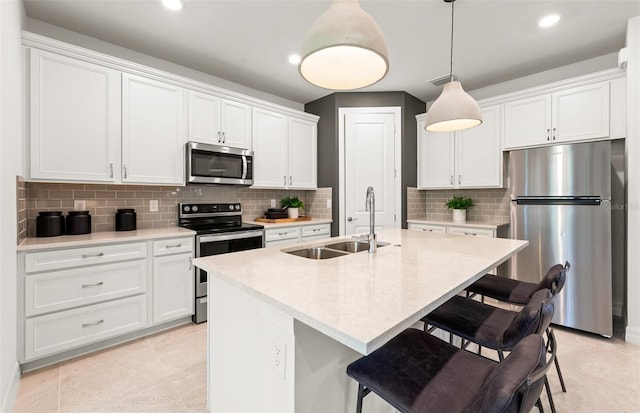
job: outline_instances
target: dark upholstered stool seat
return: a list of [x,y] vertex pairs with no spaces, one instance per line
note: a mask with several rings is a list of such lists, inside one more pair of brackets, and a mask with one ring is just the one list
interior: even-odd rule
[[[401,412],[460,412],[497,411],[503,412],[518,411],[523,403],[528,404],[523,411],[528,411],[536,404],[542,389],[542,379],[532,384],[526,381],[534,371],[544,365],[546,350],[541,336],[532,335],[521,341],[503,362],[499,363],[473,353],[455,347],[423,331],[412,329],[407,329],[373,353],[350,364],[346,373],[360,383],[361,389],[365,388],[375,393]],[[358,412],[362,406],[359,399]]]
[[508,351],[523,338],[531,334],[540,333],[540,328],[544,322],[542,333],[548,327],[553,313],[553,304],[550,299],[550,290],[544,289],[535,293],[524,308],[518,312],[511,311],[495,307],[459,296],[455,296],[423,318],[423,322],[454,334],[462,338],[492,349]]
[[553,265],[539,283],[533,283],[516,280],[505,277],[488,274],[484,276],[467,288],[468,292],[478,294],[496,299],[505,302],[521,305],[525,305],[536,291],[543,289],[549,289],[554,294],[561,289],[564,284],[565,274],[569,267],[568,262],[565,268],[560,264]]

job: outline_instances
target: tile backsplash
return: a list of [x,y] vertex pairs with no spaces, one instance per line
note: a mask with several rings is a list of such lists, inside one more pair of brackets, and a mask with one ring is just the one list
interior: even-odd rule
[[[414,188],[408,188],[407,196],[408,200],[408,219],[445,220],[452,220],[452,211],[447,209],[445,205],[446,201],[455,195],[473,198],[474,206],[467,210],[467,220],[481,222],[509,221],[510,217],[509,204],[509,191],[507,188],[487,189],[443,190],[417,190]],[[419,204],[424,203],[424,210]]]
[[[85,200],[85,209],[90,211],[92,219],[92,232],[113,231],[115,227],[115,214],[118,208],[134,208],[137,215],[137,229],[170,227],[177,225],[177,204],[181,202],[239,202],[243,205],[243,220],[252,220],[264,214],[265,210],[270,207],[270,200],[275,199],[278,206],[280,199],[297,194],[306,205],[305,214],[318,218],[331,218],[331,208],[327,208],[327,200],[331,198],[331,188],[320,188],[315,191],[302,191],[255,189],[232,186],[190,186],[184,187],[164,186],[81,184],[40,183],[26,182],[26,233],[30,238],[36,235],[35,221],[39,211],[61,210],[65,213],[74,209],[74,200]],[[152,213],[149,209],[149,200],[158,200],[158,211]],[[17,201],[20,205],[20,188]]]

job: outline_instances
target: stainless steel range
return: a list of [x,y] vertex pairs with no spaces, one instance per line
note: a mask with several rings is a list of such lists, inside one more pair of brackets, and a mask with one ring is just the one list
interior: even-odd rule
[[[196,231],[196,258],[264,247],[264,227],[260,225],[242,223],[242,212],[240,203],[179,203],[179,226]],[[192,320],[196,323],[201,323],[207,321],[207,272],[195,267],[194,273],[195,285],[195,313]]]

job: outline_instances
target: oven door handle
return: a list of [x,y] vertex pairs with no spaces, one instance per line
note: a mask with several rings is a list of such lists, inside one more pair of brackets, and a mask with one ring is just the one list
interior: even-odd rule
[[198,236],[197,242],[202,243],[206,243],[213,242],[230,240],[243,239],[257,237],[263,237],[263,231],[257,231],[253,230],[249,231],[236,232],[231,234],[217,235],[202,235]]

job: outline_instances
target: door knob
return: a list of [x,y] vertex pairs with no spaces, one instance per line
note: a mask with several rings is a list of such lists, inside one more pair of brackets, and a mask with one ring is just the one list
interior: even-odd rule
[[347,220],[348,221],[350,222],[353,221],[357,220],[357,218],[348,217]]

